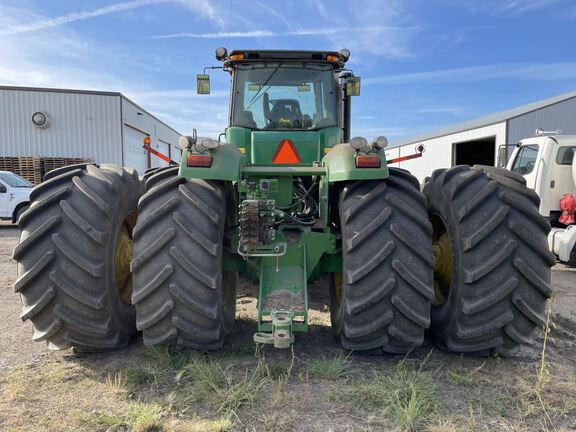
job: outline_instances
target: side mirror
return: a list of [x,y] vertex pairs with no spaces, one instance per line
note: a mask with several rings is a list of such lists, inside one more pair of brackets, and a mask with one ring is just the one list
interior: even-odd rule
[[349,96],[360,96],[361,81],[360,77],[348,77],[346,80],[346,95]]
[[210,94],[210,78],[208,74],[198,74],[196,77],[197,90],[197,94]]

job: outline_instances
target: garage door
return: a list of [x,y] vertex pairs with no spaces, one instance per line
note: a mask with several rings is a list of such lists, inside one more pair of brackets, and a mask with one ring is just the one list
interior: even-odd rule
[[142,175],[148,167],[148,157],[147,153],[143,148],[143,140],[147,135],[126,125],[124,127],[124,149],[125,153],[124,156],[125,166],[136,169],[139,175]]
[[[170,145],[161,140],[159,140],[159,151],[164,155],[169,158],[171,157],[170,150]],[[170,163],[166,162],[160,158],[158,158],[158,166],[168,166],[169,164]]]

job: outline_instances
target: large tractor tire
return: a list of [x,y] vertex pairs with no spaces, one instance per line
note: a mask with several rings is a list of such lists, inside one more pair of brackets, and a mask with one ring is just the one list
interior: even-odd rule
[[134,232],[135,245],[132,266],[135,283],[133,298],[137,314],[137,328],[143,332],[144,343],[148,345],[173,344],[201,350],[211,350],[221,348],[234,323],[237,272],[223,271],[222,260],[225,231],[231,224],[227,212],[228,199],[227,192],[221,183],[195,179],[189,180],[178,176],[178,166],[160,170],[147,179],[147,191],[138,204],[140,217]]
[[21,318],[32,322],[34,330],[33,341],[46,341],[51,349],[63,349],[74,347],[82,351],[101,351],[126,346],[136,332],[134,307],[130,304],[132,281],[129,270],[132,248],[132,229],[136,222],[137,202],[143,191],[136,172],[113,165],[98,165],[83,164],[56,169],[45,176],[45,181],[32,190],[30,208],[20,216],[19,223],[21,231],[20,242],[12,254],[18,265],[18,278],[14,285],[15,291],[21,294],[23,309]]
[[347,184],[341,191],[339,202],[340,226],[342,237],[343,273],[334,273],[331,285],[331,315],[333,328],[345,349],[360,351],[405,353],[423,344],[425,329],[430,325],[430,309],[433,296],[433,261],[431,235],[432,231],[426,212],[426,199],[420,191],[417,179],[404,170],[390,168],[390,175],[386,180],[360,181]]
[[547,235],[550,230],[549,222],[538,213],[539,199],[535,192],[527,188],[523,177],[503,169],[480,166],[459,166],[446,170],[435,170],[423,189],[428,201],[428,212],[433,228],[435,264],[435,297],[431,315],[432,320],[430,332],[440,349],[462,353],[475,353],[490,352],[509,355],[519,344],[531,344],[535,327],[544,324],[546,302],[553,292],[550,286],[551,267],[555,262],[554,256],[548,251]]

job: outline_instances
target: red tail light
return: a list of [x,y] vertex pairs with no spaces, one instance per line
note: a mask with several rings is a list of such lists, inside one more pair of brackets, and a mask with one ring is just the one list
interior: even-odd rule
[[355,160],[357,169],[358,168],[380,168],[381,166],[381,161],[380,156],[364,155],[358,155]]
[[211,155],[207,155],[189,154],[187,160],[187,166],[190,167],[211,167],[212,162],[212,158]]

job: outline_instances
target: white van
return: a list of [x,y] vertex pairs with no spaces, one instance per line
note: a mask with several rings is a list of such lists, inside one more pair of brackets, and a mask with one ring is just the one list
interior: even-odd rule
[[0,171],[0,220],[10,220],[14,223],[16,223],[21,214],[29,207],[29,196],[33,186],[32,184],[23,178],[9,171]]

